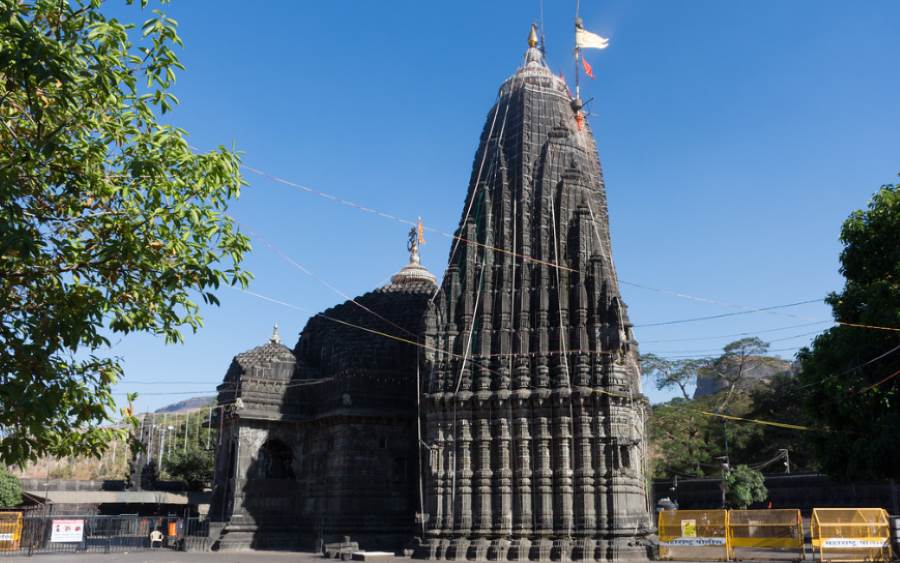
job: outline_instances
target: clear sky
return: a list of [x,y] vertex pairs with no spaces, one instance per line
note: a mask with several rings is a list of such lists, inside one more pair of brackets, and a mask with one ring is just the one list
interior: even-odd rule
[[[709,1],[581,0],[585,27],[610,38],[610,48],[587,53],[597,78],[583,85],[607,183],[614,256],[621,281],[670,291],[663,293],[625,284],[622,289],[642,351],[668,355],[711,355],[735,337],[700,338],[759,331],[785,359],[829,324],[783,328],[830,319],[829,309],[821,303],[708,321],[650,327],[645,324],[738,311],[731,306],[674,296],[673,292],[753,308],[819,298],[843,285],[838,269],[840,223],[852,210],[863,207],[880,184],[895,182],[900,166],[900,47],[896,33],[900,4],[894,0],[855,2],[812,0],[737,2]],[[185,48],[179,53],[186,67],[174,91],[182,104],[167,120],[189,131],[192,144],[205,149],[223,143],[243,151],[245,163],[266,172],[407,219],[422,216],[426,225],[451,233],[459,219],[479,133],[501,82],[521,64],[530,23],[539,19],[539,0],[424,2],[269,2],[176,0],[164,10],[178,20]],[[277,256],[259,239],[260,235],[345,295],[356,296],[381,285],[407,261],[405,225],[287,187],[247,172],[249,186],[230,211],[254,236],[254,251],[245,264],[256,275],[251,290],[303,309],[297,310],[223,288],[220,307],[205,307],[205,328],[174,347],[146,335],[119,339],[113,351],[125,360],[126,377],[116,390],[143,392],[138,409],[151,409],[197,394],[211,394],[235,354],[265,342],[275,320],[290,347],[310,315],[345,299]],[[547,0],[544,8],[548,62],[572,82],[573,2]],[[423,251],[423,263],[440,277],[449,252],[449,239],[431,234]],[[113,5],[116,16],[136,22],[145,15]],[[654,401],[670,397],[646,385]]]

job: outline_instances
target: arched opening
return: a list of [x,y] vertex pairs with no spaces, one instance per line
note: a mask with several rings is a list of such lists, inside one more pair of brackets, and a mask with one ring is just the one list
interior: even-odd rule
[[295,475],[293,469],[293,453],[290,448],[283,442],[279,440],[269,440],[263,444],[259,451],[257,458],[257,474],[260,479],[294,479]]

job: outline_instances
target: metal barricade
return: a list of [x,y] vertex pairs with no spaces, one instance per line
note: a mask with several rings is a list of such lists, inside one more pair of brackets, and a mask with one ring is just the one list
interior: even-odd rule
[[763,509],[759,510],[729,510],[729,536],[728,541],[730,557],[736,560],[763,559],[782,559],[799,560],[804,559],[804,535],[801,515],[799,509]]
[[21,512],[0,512],[0,552],[15,551],[19,549],[21,537],[23,521],[23,516]]
[[880,508],[815,508],[812,513],[811,526],[811,538],[813,548],[817,553],[821,561],[891,561],[890,532],[887,512]]
[[660,559],[705,560],[727,560],[729,555],[728,540],[728,531],[729,513],[724,510],[666,510],[659,513],[658,527],[660,551]]

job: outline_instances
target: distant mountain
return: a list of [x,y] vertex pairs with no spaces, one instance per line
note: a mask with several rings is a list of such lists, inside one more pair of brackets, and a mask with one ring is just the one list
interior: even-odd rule
[[168,413],[187,412],[207,407],[213,404],[215,404],[216,398],[215,396],[203,396],[199,397],[194,397],[165,406],[156,410],[155,413]]

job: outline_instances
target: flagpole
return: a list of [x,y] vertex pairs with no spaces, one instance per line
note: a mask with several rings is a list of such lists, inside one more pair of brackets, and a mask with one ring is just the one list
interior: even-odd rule
[[574,52],[575,74],[576,95],[575,96],[576,100],[580,100],[580,75],[579,62],[580,50],[577,41],[577,29],[583,25],[580,16],[580,0],[576,0],[574,25],[575,23],[575,47]]
[[580,99],[580,80],[579,57],[580,51],[578,47],[575,47],[574,52],[575,79],[575,98],[576,100]]

